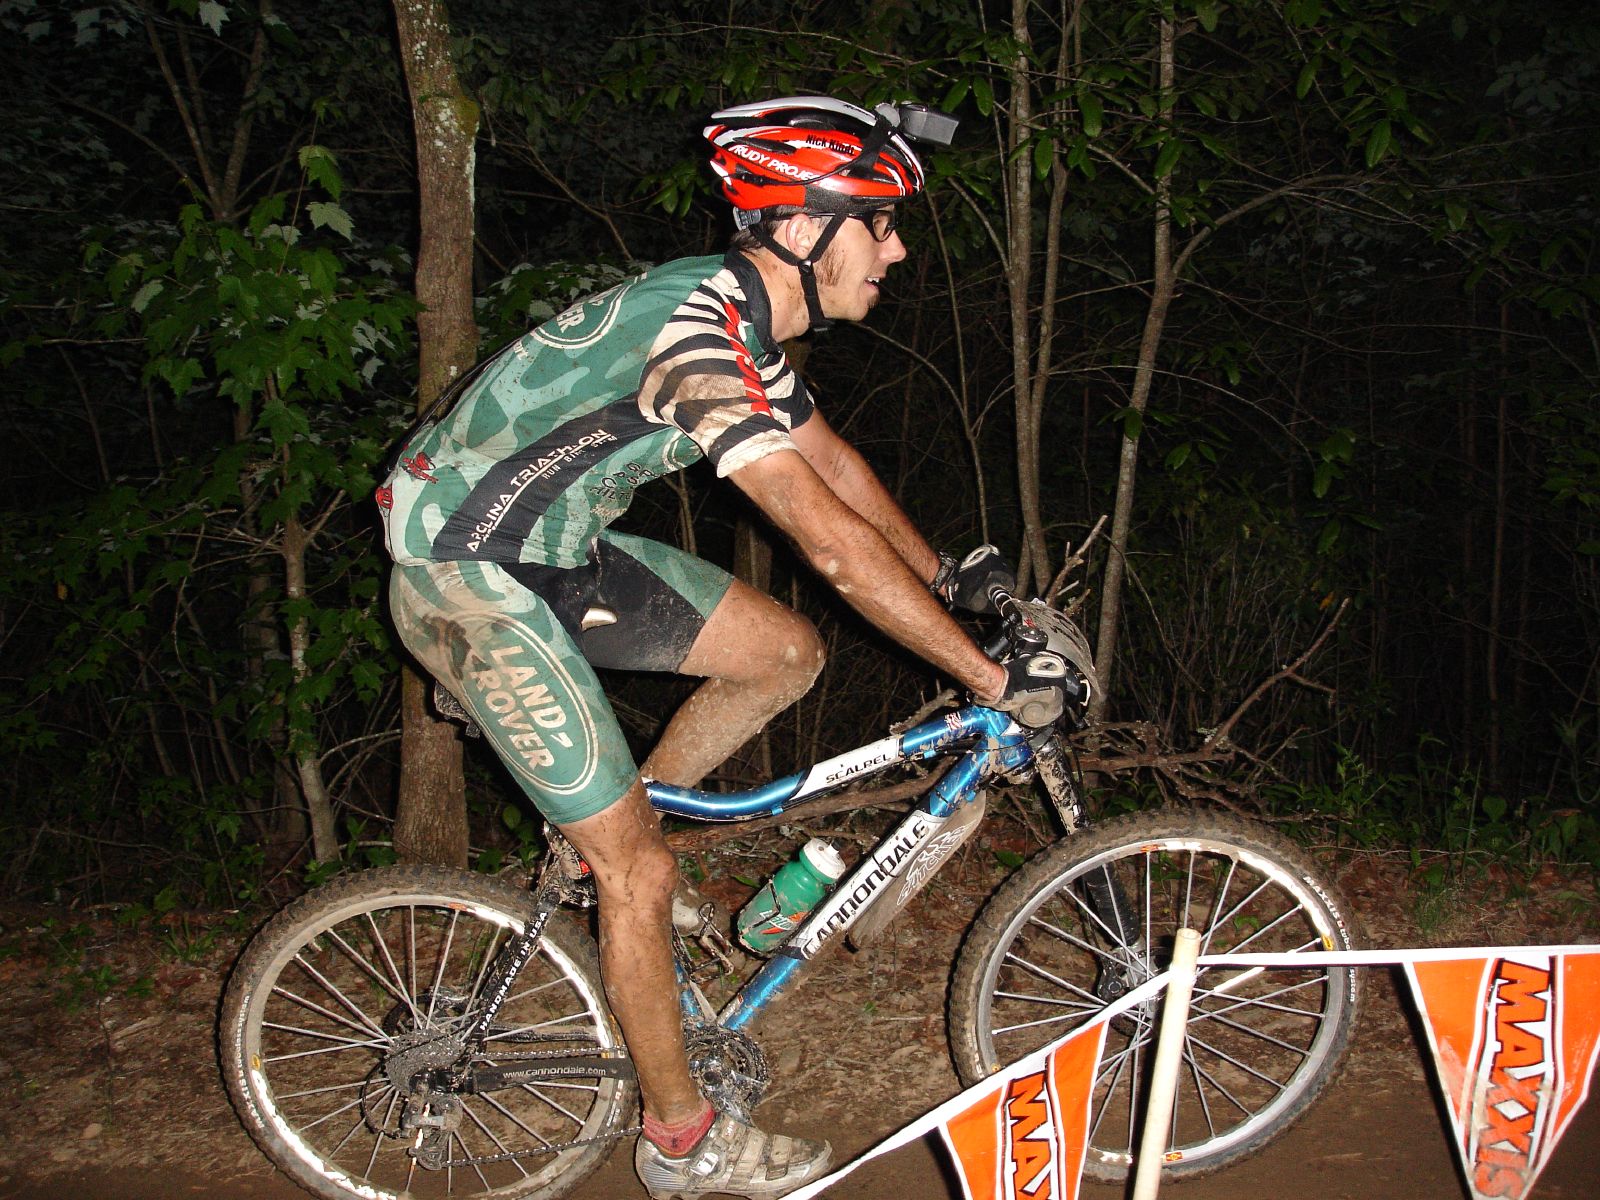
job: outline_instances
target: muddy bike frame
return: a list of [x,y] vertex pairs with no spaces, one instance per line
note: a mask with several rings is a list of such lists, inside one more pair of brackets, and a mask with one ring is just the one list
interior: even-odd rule
[[[688,1024],[710,1022],[740,1032],[796,983],[807,965],[829,941],[855,927],[884,903],[893,906],[880,915],[892,919],[978,826],[982,784],[996,776],[1025,779],[1036,769],[1069,835],[1077,829],[1081,812],[1076,788],[1068,775],[1055,723],[1029,731],[1004,712],[979,705],[969,705],[758,787],[734,793],[713,793],[645,780],[651,806],[663,814],[700,821],[730,823],[776,816],[814,796],[914,760],[958,756],[905,818],[835,885],[773,955],[716,1014],[694,983],[682,937],[675,944],[682,1011]],[[533,955],[562,890],[546,888],[547,873],[535,887],[538,902],[531,922],[500,951],[479,994],[484,998],[464,1033],[464,1044],[473,1044],[487,1035],[518,974]],[[998,658],[1044,648],[1052,635],[1035,622],[1048,609],[995,588],[989,598],[1002,617],[1002,627],[984,650]],[[478,1087],[526,1083],[538,1070],[492,1067],[479,1074]],[[1095,907],[1105,906],[1113,923],[1122,925],[1125,906],[1109,887],[1088,884]],[[599,1073],[618,1074],[622,1069],[614,1064]],[[558,866],[547,859],[546,873]],[[874,930],[886,923],[874,917]]]
[[[1027,731],[1004,712],[970,705],[754,789],[731,793],[714,793],[645,781],[652,806],[664,814],[710,822],[739,822],[777,815],[816,795],[913,760],[959,756],[900,823],[833,888],[774,954],[715,1015],[694,982],[681,940],[675,953],[682,1011],[688,1024],[712,1023],[739,1032],[794,985],[821,949],[884,902],[902,908],[976,828],[981,785],[996,775],[1013,775],[1060,761],[1059,745],[1052,730],[1039,730],[1030,735],[1044,751],[1037,754]],[[462,1047],[474,1045],[488,1035],[519,974],[535,953],[546,924],[559,902],[558,893],[538,884],[536,909],[528,924],[502,948],[487,973],[473,1017],[459,1037]],[[559,1077],[591,1076],[626,1077],[632,1073],[628,1060],[578,1053],[530,1066],[489,1065],[473,1071],[469,1089],[481,1093]],[[1063,786],[1070,807],[1061,814],[1070,831],[1077,823],[1076,793],[1066,783],[1048,788],[1061,809]],[[459,1081],[448,1069],[436,1073],[435,1082],[446,1091]],[[1060,774],[1043,768],[1047,780]]]
[[[973,825],[961,821],[962,812],[977,801],[982,784],[992,776],[1026,771],[1036,758],[1027,733],[1004,712],[971,705],[752,790],[717,794],[646,781],[652,807],[665,814],[702,821],[735,822],[776,815],[817,794],[911,761],[946,756],[965,746],[960,756],[896,827],[840,879],[760,970],[728,1002],[716,1019],[724,1028],[741,1030],[797,982],[805,967],[829,941],[851,929],[867,912],[888,899],[902,907],[965,840]],[[687,987],[684,1004],[692,1016],[702,1016]]]

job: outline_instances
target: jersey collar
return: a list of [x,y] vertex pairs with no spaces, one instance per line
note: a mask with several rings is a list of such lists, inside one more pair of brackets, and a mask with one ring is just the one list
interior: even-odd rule
[[781,353],[781,347],[772,337],[772,313],[770,300],[759,269],[739,250],[729,250],[725,257],[725,264],[732,272],[746,300],[747,315],[765,355]]

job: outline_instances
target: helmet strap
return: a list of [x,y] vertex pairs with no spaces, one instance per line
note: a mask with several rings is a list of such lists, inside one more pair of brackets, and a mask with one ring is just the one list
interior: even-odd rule
[[831,329],[832,322],[824,315],[820,302],[814,268],[848,217],[842,212],[828,215],[828,220],[822,232],[806,257],[801,258],[782,245],[759,225],[752,226],[750,231],[759,243],[782,261],[798,270],[808,312],[809,328],[817,333]]

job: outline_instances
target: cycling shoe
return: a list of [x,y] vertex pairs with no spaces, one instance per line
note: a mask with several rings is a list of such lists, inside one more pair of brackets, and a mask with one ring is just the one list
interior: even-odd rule
[[635,1151],[635,1169],[653,1200],[683,1200],[711,1193],[724,1193],[759,1200],[780,1197],[821,1176],[831,1163],[831,1148],[827,1142],[766,1133],[720,1112],[700,1142],[684,1158],[671,1157],[641,1135]]

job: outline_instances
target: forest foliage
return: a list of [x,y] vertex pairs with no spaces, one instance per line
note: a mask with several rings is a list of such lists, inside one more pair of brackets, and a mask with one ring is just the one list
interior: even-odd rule
[[[1111,587],[1106,535],[1090,545],[1081,583],[1092,637],[1116,599],[1110,719],[1150,722],[1163,746],[1193,746],[1352,603],[1322,655],[1248,711],[1209,788],[1276,816],[1315,816],[1345,841],[1592,863],[1600,846],[1600,281],[1596,258],[1600,27],[1588,3],[1149,0],[819,0],[785,8],[646,0],[597,8],[459,0],[451,6],[460,75],[482,108],[476,178],[478,315],[485,351],[642,264],[715,249],[727,235],[695,135],[718,104],[820,90],[867,102],[916,96],[964,118],[957,145],[932,157],[932,193],[905,223],[909,254],[868,323],[809,340],[802,363],[832,422],[863,449],[936,545],[998,541],[1044,588],[1070,550],[1124,498],[1125,580]],[[0,139],[7,212],[0,255],[0,386],[12,465],[0,486],[0,638],[6,650],[0,731],[11,801],[0,836],[11,893],[131,896],[170,886],[197,900],[237,903],[339,865],[309,853],[318,794],[344,862],[385,857],[398,747],[397,652],[381,606],[383,555],[367,496],[415,405],[415,178],[410,123],[388,6],[229,0],[0,1],[0,42],[14,67]],[[847,748],[907,712],[934,681],[857,624],[778,548],[769,586],[819,620],[832,653],[818,690],[778,721],[762,752],[780,765]],[[641,494],[628,524],[730,564],[742,511],[709,475],[692,472]],[[532,824],[490,761],[476,758],[470,793],[484,866],[528,847]],[[678,690],[662,679],[614,679],[619,711],[643,747]],[[1131,771],[1118,785],[1148,802],[1175,795],[1159,773]]]

